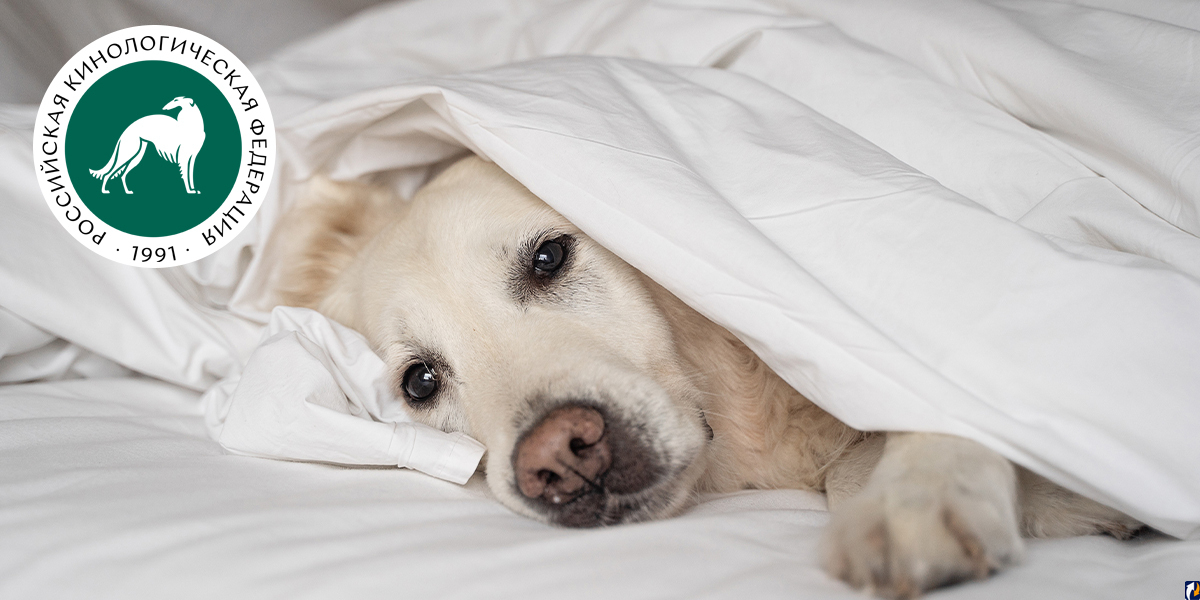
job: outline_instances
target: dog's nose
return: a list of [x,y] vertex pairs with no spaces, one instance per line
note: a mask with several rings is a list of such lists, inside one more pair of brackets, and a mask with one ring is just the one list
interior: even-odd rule
[[529,498],[541,498],[553,505],[560,505],[576,498],[592,488],[600,488],[598,479],[608,471],[612,463],[612,450],[605,434],[605,420],[598,410],[580,405],[569,405],[552,410],[518,442],[513,461],[518,486],[522,494]]

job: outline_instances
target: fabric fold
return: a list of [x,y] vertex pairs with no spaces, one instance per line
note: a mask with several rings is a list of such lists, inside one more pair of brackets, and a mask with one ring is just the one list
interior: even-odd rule
[[412,421],[399,407],[400,401],[390,393],[385,366],[361,335],[305,308],[278,307],[273,312],[262,342],[252,353],[244,368],[212,388],[202,399],[211,436],[232,452],[258,457],[352,465],[388,465],[409,468],[456,483],[465,483],[475,471],[486,448],[462,432],[447,433]]

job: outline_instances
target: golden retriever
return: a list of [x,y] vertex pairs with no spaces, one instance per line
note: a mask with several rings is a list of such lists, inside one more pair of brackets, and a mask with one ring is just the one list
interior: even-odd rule
[[984,576],[1021,558],[1023,537],[1107,533],[1126,538],[1142,524],[1020,468],[974,441],[934,433],[863,433],[846,426],[791,388],[732,334],[695,311],[592,240],[495,165],[472,156],[454,164],[404,203],[378,188],[318,180],[276,228],[272,244],[278,260],[275,289],[279,303],[313,308],[365,335],[393,372],[395,394],[415,420],[449,431],[463,431],[487,445],[486,480],[495,497],[514,511],[540,521],[570,527],[604,526],[669,517],[683,511],[699,491],[728,492],[750,488],[794,488],[826,492],[833,515],[823,543],[824,566],[832,575],[881,595],[910,597],[933,587]]

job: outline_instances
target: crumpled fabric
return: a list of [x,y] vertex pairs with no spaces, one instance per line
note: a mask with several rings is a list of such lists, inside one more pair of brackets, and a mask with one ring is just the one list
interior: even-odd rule
[[306,308],[279,307],[273,310],[261,344],[252,352],[244,368],[216,384],[202,398],[209,434],[227,449],[235,453],[266,458],[357,465],[390,465],[413,469],[455,483],[464,484],[475,471],[486,448],[463,432],[448,433],[410,420],[393,393],[385,365],[360,334]]

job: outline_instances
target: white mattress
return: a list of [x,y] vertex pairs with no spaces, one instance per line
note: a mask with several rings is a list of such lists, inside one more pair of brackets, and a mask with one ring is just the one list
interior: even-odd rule
[[[826,576],[816,566],[815,545],[827,516],[820,496],[796,491],[756,491],[708,498],[682,518],[601,530],[564,530],[532,523],[490,500],[478,476],[463,488],[408,470],[356,468],[230,456],[207,437],[194,393],[144,377],[13,385],[0,388],[0,598],[26,599],[253,598],[862,598]],[[1031,541],[1026,562],[992,579],[933,594],[933,598],[1048,598],[1081,600],[1178,597],[1184,581],[1196,578],[1200,541],[1181,542],[1153,536],[1128,543],[1102,537]]]
[[[62,236],[34,184],[28,146],[35,106],[0,105],[0,544],[0,598],[319,597],[861,597],[819,572],[814,549],[826,516],[820,496],[796,491],[754,491],[707,499],[678,519],[592,531],[557,530],[517,517],[490,499],[478,476],[463,488],[410,471],[271,461],[228,455],[206,436],[198,395],[246,359],[264,323],[262,245],[271,223],[310,171],[389,182],[407,195],[438,162],[470,149],[494,160],[597,239],[741,337],[796,387],[856,427],[936,429],[971,436],[1073,488],[1121,507],[1189,541],[1159,535],[1124,543],[1102,537],[1031,541],[1026,563],[988,581],[936,593],[944,598],[1163,598],[1200,576],[1200,464],[1194,458],[1200,315],[1191,299],[1200,288],[1200,61],[1200,5],[1188,2],[895,1],[669,2],[446,0],[383,7],[298,44],[257,67],[287,147],[273,196],[246,232],[216,256],[174,272],[138,271],[107,262]],[[749,249],[764,261],[736,260]]]

